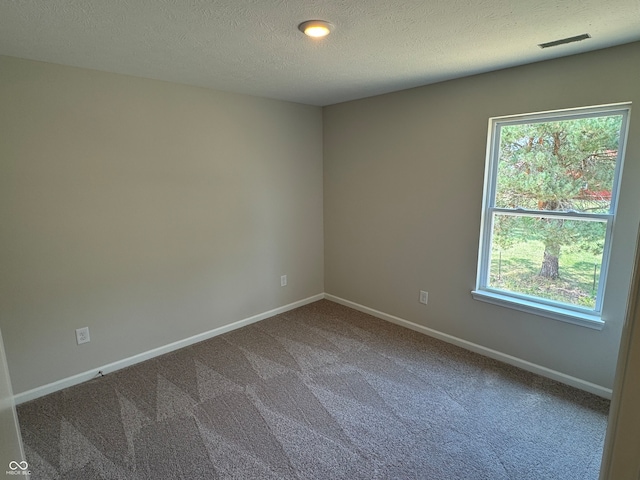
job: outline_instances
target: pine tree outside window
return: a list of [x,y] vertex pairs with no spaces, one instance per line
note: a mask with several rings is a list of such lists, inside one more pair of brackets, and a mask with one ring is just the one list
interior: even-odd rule
[[613,105],[495,118],[490,118],[477,282],[473,294],[474,298],[598,329],[603,327],[602,308],[623,158],[630,104]]

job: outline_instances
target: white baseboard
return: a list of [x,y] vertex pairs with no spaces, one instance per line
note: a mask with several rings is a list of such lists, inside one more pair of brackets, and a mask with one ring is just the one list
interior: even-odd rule
[[507,354],[450,335],[362,305],[325,293],[324,298],[326,299],[398,325],[402,326],[485,356],[520,368],[594,394],[607,399],[611,399],[612,393],[611,389],[559,372]]
[[20,393],[14,396],[15,403],[20,404],[84,382],[100,376],[100,372],[107,374],[158,356],[211,338],[219,335],[265,319],[323,299],[325,294],[321,293],[296,302],[225,325],[169,344],[96,368]]
[[317,301],[322,299],[326,299],[421,333],[474,352],[523,369],[611,400],[612,390],[592,383],[530,362],[459,338],[350,301],[333,295],[322,293],[293,303],[205,332],[96,368],[14,395],[15,404],[20,404],[81,383],[93,379],[101,374],[107,374],[158,356],[211,338],[216,336]]

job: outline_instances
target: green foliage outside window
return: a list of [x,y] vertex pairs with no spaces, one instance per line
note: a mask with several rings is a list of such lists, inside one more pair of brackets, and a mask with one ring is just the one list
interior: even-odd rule
[[[505,124],[500,126],[495,179],[494,208],[511,210],[493,214],[491,258],[489,266],[489,284],[497,288],[593,308],[602,260],[607,224],[606,220],[583,219],[578,216],[570,218],[574,213],[610,214],[623,116],[616,114],[556,121]],[[550,215],[531,216],[531,211],[567,213],[567,217]],[[523,216],[517,212],[529,212]]]

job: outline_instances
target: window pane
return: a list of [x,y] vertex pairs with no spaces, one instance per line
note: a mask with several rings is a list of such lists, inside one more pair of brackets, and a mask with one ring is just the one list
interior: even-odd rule
[[574,210],[579,212],[608,213],[610,208],[623,117],[619,114],[587,118],[559,121],[504,125],[500,128],[498,165],[497,172],[495,206],[503,208],[519,208],[558,211]]
[[494,288],[593,309],[595,308],[599,284],[607,222],[518,216],[499,214],[494,214],[488,286]]

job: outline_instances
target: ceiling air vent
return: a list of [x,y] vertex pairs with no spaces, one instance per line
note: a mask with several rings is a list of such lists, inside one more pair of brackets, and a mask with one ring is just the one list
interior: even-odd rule
[[586,39],[591,38],[591,35],[587,33],[580,35],[566,38],[545,43],[537,44],[542,49],[575,42],[581,41]]

